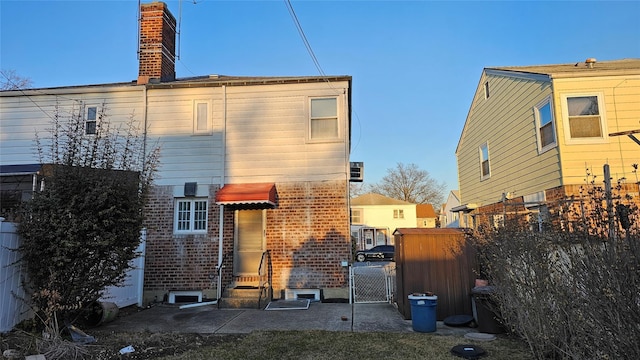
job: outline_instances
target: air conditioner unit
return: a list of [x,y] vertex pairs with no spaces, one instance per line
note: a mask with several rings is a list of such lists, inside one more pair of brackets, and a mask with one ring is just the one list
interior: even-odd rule
[[363,162],[350,162],[350,176],[349,181],[352,182],[363,182],[364,172],[364,166]]

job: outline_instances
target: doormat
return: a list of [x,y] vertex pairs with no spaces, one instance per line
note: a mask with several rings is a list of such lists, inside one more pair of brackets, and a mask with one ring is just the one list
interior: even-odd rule
[[266,310],[305,310],[309,308],[310,300],[308,299],[299,299],[297,300],[281,300],[269,302],[265,309]]

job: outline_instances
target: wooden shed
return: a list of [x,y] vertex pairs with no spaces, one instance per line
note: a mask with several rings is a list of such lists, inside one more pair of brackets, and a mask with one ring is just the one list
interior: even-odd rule
[[443,228],[399,228],[394,231],[395,247],[397,302],[399,310],[406,319],[411,319],[411,306],[407,296],[413,293],[419,293],[432,292],[438,296],[437,305],[437,319],[441,320],[452,315],[472,315],[471,298],[471,291],[475,282],[475,252],[463,229]]

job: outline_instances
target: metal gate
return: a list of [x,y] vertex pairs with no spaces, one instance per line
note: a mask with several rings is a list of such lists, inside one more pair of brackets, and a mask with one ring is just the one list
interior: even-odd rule
[[366,263],[362,264],[355,264],[350,267],[350,303],[379,303],[384,302],[393,303],[395,299],[395,262],[379,264]]

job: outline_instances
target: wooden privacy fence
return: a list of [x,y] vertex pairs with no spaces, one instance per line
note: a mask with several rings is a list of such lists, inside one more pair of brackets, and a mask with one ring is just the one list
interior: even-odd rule
[[396,251],[396,265],[397,299],[398,309],[406,319],[411,319],[411,306],[407,296],[413,293],[433,292],[437,297],[437,319],[441,320],[452,315],[472,315],[471,292],[475,282],[474,268],[475,264],[475,251],[466,238],[464,230],[460,229],[453,229],[399,228],[394,232]]
[[[18,261],[20,257],[16,250],[20,244],[20,239],[16,231],[16,224],[5,222],[0,217],[0,333],[7,332],[21,321],[30,318],[32,315],[27,304],[23,301],[25,294],[22,283],[26,276],[26,272]],[[132,268],[128,271],[125,279],[121,285],[106,288],[103,296],[99,301],[115,303],[120,308],[135,304],[142,306],[142,300],[146,231],[141,232],[141,242],[137,250],[142,255],[132,261]]]

